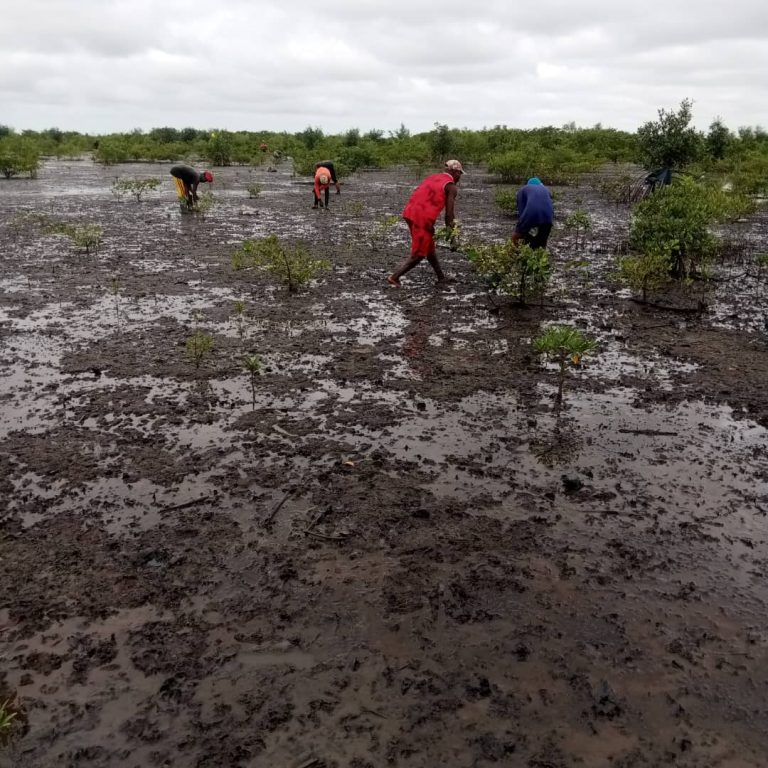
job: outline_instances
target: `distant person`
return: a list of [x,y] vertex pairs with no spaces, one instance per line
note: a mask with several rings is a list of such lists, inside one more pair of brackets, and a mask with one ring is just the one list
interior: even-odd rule
[[457,185],[464,172],[462,165],[458,160],[448,160],[445,164],[446,171],[429,176],[415,189],[403,211],[403,217],[408,225],[411,237],[411,256],[386,279],[390,286],[401,288],[400,278],[426,258],[436,274],[438,284],[446,284],[447,280],[436,255],[436,246],[434,238],[434,225],[441,211],[445,208],[445,226],[449,229],[453,228],[455,221],[455,202],[458,190]]
[[173,166],[169,173],[174,177],[179,197],[186,200],[188,207],[191,209],[198,200],[197,189],[200,183],[213,183],[213,175],[210,171],[206,170],[200,173],[193,168],[187,165],[182,164]]
[[337,178],[335,169],[332,162],[317,163],[315,167],[314,184],[314,201],[313,208],[323,207],[323,203],[321,197],[321,193],[324,193],[324,205],[327,210],[329,203],[329,188],[331,183],[336,184],[337,194],[340,194],[340,187]]
[[544,186],[539,178],[533,177],[517,192],[517,199],[518,220],[512,238],[513,243],[521,241],[533,248],[545,248],[551,231],[554,219],[554,209],[551,194],[548,188]]
[[315,171],[321,167],[325,167],[330,171],[331,181],[335,186],[337,195],[341,193],[340,185],[338,181],[337,174],[333,161],[322,161],[315,164]]

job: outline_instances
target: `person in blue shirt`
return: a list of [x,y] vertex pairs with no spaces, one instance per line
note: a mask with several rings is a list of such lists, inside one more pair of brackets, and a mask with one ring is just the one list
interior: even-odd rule
[[521,240],[533,248],[545,248],[552,228],[554,217],[554,209],[551,194],[547,187],[543,185],[539,178],[533,176],[518,192],[516,197],[518,214],[518,221],[511,239],[515,244]]

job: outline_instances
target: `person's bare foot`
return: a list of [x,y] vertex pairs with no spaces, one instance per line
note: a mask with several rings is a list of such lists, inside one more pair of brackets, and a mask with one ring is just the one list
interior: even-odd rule
[[400,282],[399,279],[395,278],[395,277],[391,275],[387,277],[387,283],[392,287],[396,288],[400,288],[402,287]]

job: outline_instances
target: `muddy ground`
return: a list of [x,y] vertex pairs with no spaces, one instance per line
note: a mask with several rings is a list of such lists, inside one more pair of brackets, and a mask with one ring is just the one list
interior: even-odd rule
[[[556,192],[559,221],[582,206],[595,223],[584,248],[561,225],[552,235],[555,281],[543,307],[495,306],[460,253],[440,252],[456,284],[438,291],[426,264],[410,274],[400,291],[385,288],[385,274],[406,255],[406,228],[399,223],[375,252],[366,238],[374,222],[399,211],[419,178],[414,172],[361,173],[349,179],[327,212],[311,210],[311,188],[289,172],[231,168],[216,172],[216,206],[206,220],[179,214],[167,165],[106,168],[76,161],[46,163],[37,180],[0,180],[0,596],[0,695],[20,711],[0,758],[2,768],[271,766],[344,768],[453,766],[757,768],[768,764],[768,455],[768,363],[762,282],[746,262],[768,247],[768,213],[732,225],[705,315],[638,306],[611,277],[611,262],[626,239],[629,211],[601,200],[594,180]],[[333,269],[296,296],[252,269],[233,271],[230,254],[241,239],[268,234],[304,239]],[[557,376],[532,353],[531,338],[552,321],[574,322],[598,339],[601,351],[569,376],[562,413],[552,407]],[[462,180],[458,209],[468,238],[504,238],[514,225],[495,208],[492,181],[477,169]],[[19,216],[31,212],[102,225],[106,236],[98,254],[76,254],[62,236],[44,234]],[[164,188],[140,203],[114,200],[109,189],[113,176],[160,176]],[[213,336],[214,348],[197,370],[184,345],[196,328]],[[242,354],[257,353],[264,364],[253,395]],[[249,200],[244,188],[254,180],[264,185],[260,197]],[[672,296],[659,303],[695,304],[695,298]]]

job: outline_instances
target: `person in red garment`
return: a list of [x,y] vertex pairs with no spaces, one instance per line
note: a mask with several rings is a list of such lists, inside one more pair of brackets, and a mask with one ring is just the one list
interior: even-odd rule
[[408,225],[411,237],[411,256],[396,269],[386,280],[391,287],[401,288],[400,278],[426,258],[436,274],[438,286],[448,282],[437,257],[434,236],[434,225],[441,211],[445,208],[445,224],[448,229],[452,229],[455,221],[455,201],[457,194],[457,185],[464,172],[462,165],[458,160],[448,160],[445,164],[446,171],[429,176],[415,189],[403,211],[403,217]]

